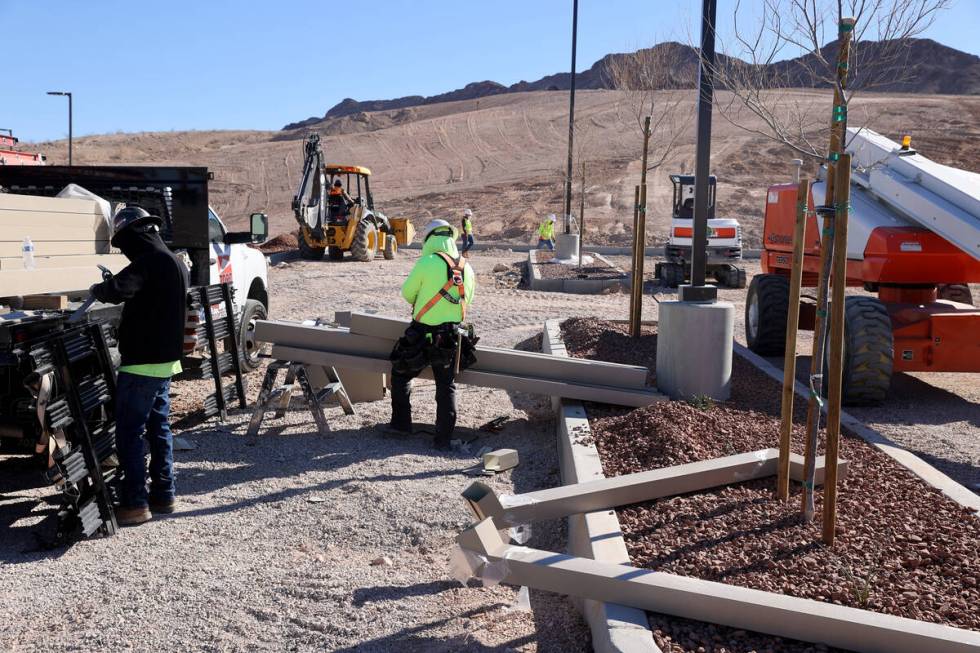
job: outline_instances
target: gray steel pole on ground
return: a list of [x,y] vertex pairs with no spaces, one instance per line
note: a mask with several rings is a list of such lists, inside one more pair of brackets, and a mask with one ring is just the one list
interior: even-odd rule
[[564,224],[564,233],[571,234],[571,223],[570,225],[573,164],[574,113],[575,89],[576,62],[577,28],[578,0],[573,0],[573,17],[571,62],[569,108],[568,154],[567,163],[567,171],[565,183],[563,220]]
[[680,287],[679,292],[681,301],[714,302],[717,298],[717,287],[706,285],[707,217],[708,213],[713,89],[713,80],[715,61],[715,29],[717,0],[703,0],[702,15],[701,50],[699,73],[698,126],[697,135],[695,186],[694,225],[693,231],[691,283]]

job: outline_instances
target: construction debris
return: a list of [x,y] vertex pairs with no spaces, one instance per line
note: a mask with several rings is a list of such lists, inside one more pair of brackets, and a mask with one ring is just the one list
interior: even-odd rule
[[499,473],[515,467],[519,464],[519,460],[518,451],[511,449],[500,449],[483,454],[483,461],[484,469],[488,471]]

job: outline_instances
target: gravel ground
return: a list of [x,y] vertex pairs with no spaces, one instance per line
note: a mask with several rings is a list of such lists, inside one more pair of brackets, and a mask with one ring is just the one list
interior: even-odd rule
[[[358,406],[358,416],[348,417],[333,407],[327,413],[335,435],[321,439],[302,410],[291,413],[282,425],[269,418],[265,433],[251,441],[244,438],[245,415],[235,413],[227,425],[183,419],[179,434],[197,444],[196,451],[177,453],[178,488],[185,503],[183,511],[105,540],[86,541],[59,552],[36,552],[35,526],[49,511],[50,488],[36,486],[34,475],[17,471],[22,459],[0,455],[0,562],[1,648],[21,650],[163,648],[181,650],[237,650],[576,651],[588,648],[588,631],[565,597],[531,592],[532,613],[512,609],[517,592],[510,588],[464,588],[448,579],[446,563],[454,537],[470,518],[457,494],[468,484],[473,455],[434,455],[423,435],[404,442],[383,439],[374,425],[388,420],[389,408],[385,401]],[[373,310],[392,315],[408,315],[396,289],[418,252],[403,249],[397,261],[369,263],[291,262],[271,270],[273,318],[332,317],[334,310]],[[521,290],[500,282],[491,271],[496,265],[519,266],[527,254],[491,250],[472,253],[480,284],[471,314],[485,345],[514,346],[538,333],[545,319],[597,315],[610,319],[628,316],[628,294],[583,296]],[[929,450],[958,479],[979,465],[975,379],[901,375],[896,383],[909,383],[907,422],[916,410],[935,415],[916,427],[890,421],[889,413],[901,414],[901,402],[887,403],[874,426],[890,438],[906,431],[917,451]],[[513,418],[502,435],[482,434],[473,451],[485,444],[518,448],[523,462],[518,468],[491,481],[499,492],[522,492],[559,483],[551,411],[544,399],[492,390],[462,387],[461,427],[472,429],[500,414]],[[174,387],[175,418],[184,417],[205,391],[199,384],[181,383]],[[532,546],[561,551],[565,542],[560,523],[536,525]],[[421,382],[416,393],[419,421],[431,423],[432,385]],[[673,291],[660,291],[656,298],[645,297],[643,320],[657,319],[657,300],[674,299]],[[719,296],[742,307],[745,291],[721,290]],[[251,375],[249,396],[254,399],[261,376]],[[372,566],[371,561],[387,556],[393,564]],[[628,266],[627,256],[613,262]]]
[[[773,499],[773,479],[749,482],[700,493],[627,507],[618,511],[632,560],[639,566],[967,628],[980,629],[980,617],[974,608],[980,599],[980,556],[976,544],[980,536],[980,521],[858,438],[844,437],[841,455],[851,462],[847,479],[840,484],[838,540],[833,550],[819,544],[820,523],[806,524],[799,518],[799,486],[788,505]],[[734,363],[732,400],[721,405],[669,402],[635,410],[590,408],[590,418],[607,477],[717,457],[773,446],[779,431],[779,385],[739,358]],[[808,646],[753,634],[738,634],[689,621],[681,624],[659,614],[652,622],[670,651],[692,651],[721,642],[730,651],[746,651],[769,647],[778,650],[805,650]],[[591,356],[600,351],[618,350],[619,360],[634,352],[631,363],[651,365],[655,364],[656,334],[647,333],[636,348],[626,349],[618,329],[592,319],[567,321],[563,327],[570,354]],[[804,413],[798,409],[793,449],[802,453]]]

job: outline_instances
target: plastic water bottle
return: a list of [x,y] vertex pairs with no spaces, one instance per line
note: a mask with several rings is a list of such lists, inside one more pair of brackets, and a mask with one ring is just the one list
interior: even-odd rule
[[31,237],[24,237],[22,245],[23,263],[24,269],[29,270],[35,270],[34,247]]

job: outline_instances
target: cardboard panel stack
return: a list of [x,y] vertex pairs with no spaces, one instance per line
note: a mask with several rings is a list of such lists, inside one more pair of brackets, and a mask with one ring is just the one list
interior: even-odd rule
[[[1,193],[0,198],[0,297],[32,294],[80,291],[101,280],[101,274],[96,266],[100,263],[116,273],[127,264],[126,258],[110,249],[110,230],[97,203],[91,200],[70,198],[57,198]],[[30,237],[34,247],[35,270],[24,270],[22,245],[24,237]]]

